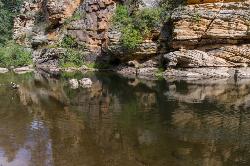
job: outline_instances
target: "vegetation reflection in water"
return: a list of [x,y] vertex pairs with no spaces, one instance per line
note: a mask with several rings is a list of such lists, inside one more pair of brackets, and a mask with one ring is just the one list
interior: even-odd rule
[[[0,76],[0,165],[29,166],[45,166],[49,165],[62,166],[104,166],[108,165],[133,166],[150,165],[154,166],[171,165],[214,165],[250,165],[250,117],[249,108],[250,80],[214,80],[192,81],[149,81],[123,78],[119,76],[110,74],[94,73],[83,75],[77,74],[73,76],[80,78],[85,76],[89,77],[95,82],[91,89],[81,89],[73,90],[69,88],[68,81],[71,76],[67,74],[57,78],[49,78],[45,75],[36,73],[23,75],[16,75],[9,73]],[[14,90],[9,87],[11,81],[20,84],[19,90]]]

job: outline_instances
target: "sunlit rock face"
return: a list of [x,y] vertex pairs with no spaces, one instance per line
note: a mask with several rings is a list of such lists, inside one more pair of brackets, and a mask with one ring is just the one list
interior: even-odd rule
[[46,5],[49,16],[49,20],[54,24],[64,23],[63,22],[64,20],[72,16],[75,11],[79,6],[81,1],[79,0],[48,0]]
[[[198,3],[194,5],[189,5],[176,9],[171,17],[173,25],[172,39],[171,39],[170,44],[173,49],[179,50],[164,55],[168,67],[181,68],[184,70],[172,70],[166,71],[166,76],[179,76],[181,77],[185,75],[188,77],[239,77],[248,77],[247,69],[242,69],[241,67],[248,67],[250,63],[250,33],[249,29],[250,15],[250,0],[246,1],[232,1],[234,2],[226,1],[222,2],[212,1],[189,1],[189,3]],[[230,67],[240,67],[239,69],[230,69]],[[228,67],[226,68],[220,68],[222,67]],[[201,69],[195,69],[197,68],[203,68]]]
[[14,22],[13,33],[13,37],[16,42],[23,45],[30,45],[30,42],[27,37],[32,35],[32,32],[35,25],[35,17],[37,13],[41,10],[42,6],[43,0],[39,0],[32,2],[25,1],[21,8],[20,13],[15,19]]
[[245,43],[249,42],[250,38],[249,24],[250,18],[250,0],[245,2],[216,3],[210,3],[195,5],[189,5],[181,9],[176,9],[172,16],[173,26],[173,31],[172,48],[193,48],[212,45],[221,44],[238,44]]
[[209,3],[222,2],[222,1],[225,2],[232,2],[243,1],[241,0],[187,0],[187,3],[190,4],[194,4]]
[[86,54],[85,56],[87,61],[93,61],[97,59],[98,57],[100,58],[102,54],[103,48],[105,48],[108,40],[108,33],[107,33],[110,26],[110,24],[111,18],[115,10],[116,6],[116,1],[112,0],[103,0],[99,1],[91,0],[87,0],[82,2],[78,10],[82,15],[82,18],[77,20],[72,21],[67,28],[67,34],[77,39],[78,42],[83,44],[86,50]]
[[47,27],[51,26],[56,28],[62,24],[65,20],[72,16],[75,11],[80,5],[80,0],[47,0],[49,1],[41,0],[37,0],[35,1],[25,1],[21,8],[20,14],[15,18],[14,23],[14,32],[13,37],[19,44],[31,47],[31,46],[35,46],[35,47],[44,45],[48,44],[49,40],[56,40],[56,34],[53,29]]
[[[127,55],[131,54],[142,58],[155,56],[158,53],[160,53],[159,44],[157,40],[160,36],[161,27],[160,27],[151,32],[151,35],[141,43],[137,49],[128,53],[126,49],[122,48],[120,43],[121,37],[121,33],[114,27],[112,25],[111,19],[115,11],[117,4],[126,3],[118,0],[102,0],[98,1],[92,0],[84,0],[86,1],[75,0],[71,1],[67,0],[39,0],[35,1],[26,1],[22,6],[20,14],[15,18],[14,25],[14,39],[20,44],[29,47],[33,49],[35,63],[39,66],[42,63],[39,63],[44,56],[53,52],[52,47],[54,47],[66,36],[73,37],[81,47],[81,53],[80,53],[85,61],[108,61],[111,54],[121,59],[128,59]],[[146,1],[141,2],[140,6],[135,7],[139,9],[156,7],[159,2],[157,0],[153,1]],[[45,60],[42,65],[51,65]],[[56,64],[57,59],[51,63]],[[59,53],[57,57],[61,56]]]

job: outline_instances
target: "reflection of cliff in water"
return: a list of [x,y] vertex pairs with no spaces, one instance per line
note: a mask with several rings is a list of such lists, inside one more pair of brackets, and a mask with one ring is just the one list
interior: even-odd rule
[[0,133],[0,151],[4,152],[4,157],[0,156],[0,162],[17,162],[21,157],[24,165],[57,165],[161,165],[168,163],[175,165],[222,165],[232,163],[249,163],[250,137],[248,111],[248,83],[241,81],[236,83],[228,80],[209,80],[198,82],[185,81],[179,82],[170,82],[160,81],[156,82],[122,78],[116,75],[108,74],[87,74],[95,82],[91,89],[80,89],[74,90],[70,89],[66,78],[48,78],[47,76],[36,73],[34,75],[26,78],[19,76],[8,76],[21,85],[20,90],[8,90],[6,79],[0,80],[0,92],[7,95],[0,96],[1,106]]

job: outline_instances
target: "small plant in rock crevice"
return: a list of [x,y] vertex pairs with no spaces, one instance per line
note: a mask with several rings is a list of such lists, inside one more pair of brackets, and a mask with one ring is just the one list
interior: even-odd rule
[[196,21],[194,22],[199,23],[201,21],[201,17],[200,13],[195,13],[192,17],[193,21]]
[[158,68],[158,69],[155,74],[155,75],[158,79],[162,79],[165,77],[163,76],[165,69],[163,68]]

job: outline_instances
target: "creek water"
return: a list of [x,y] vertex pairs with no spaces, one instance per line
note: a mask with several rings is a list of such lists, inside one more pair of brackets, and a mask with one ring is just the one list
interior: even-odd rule
[[[110,73],[64,74],[54,77],[49,77],[48,74],[34,73],[18,75],[11,73],[0,75],[0,165],[5,166],[139,166],[196,166],[245,165],[250,165],[250,80],[236,80],[218,79],[177,81],[169,80],[149,81],[131,78],[125,78]],[[86,89],[81,88],[73,90],[68,84],[70,78],[82,78],[89,77],[93,82],[92,88]],[[14,82],[21,86],[17,89],[12,89],[9,82]]]

